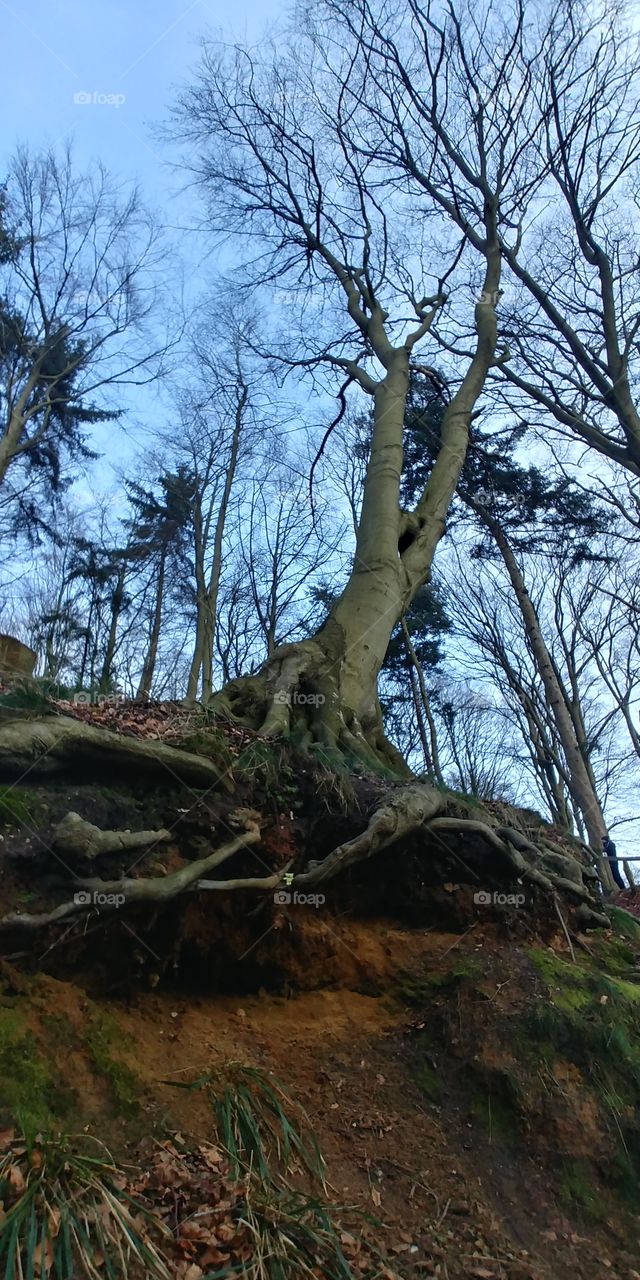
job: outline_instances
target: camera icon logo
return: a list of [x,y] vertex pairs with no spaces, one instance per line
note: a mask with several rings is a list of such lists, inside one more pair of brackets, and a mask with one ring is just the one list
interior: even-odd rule
[[75,893],[73,899],[75,905],[82,906],[91,906],[93,901],[92,895],[89,891],[83,890]]
[[482,890],[474,893],[474,903],[477,905],[491,905],[493,900],[491,893],[485,890]]
[[286,905],[291,903],[292,899],[291,893],[285,890],[276,890],[274,893],[274,903],[278,905]]

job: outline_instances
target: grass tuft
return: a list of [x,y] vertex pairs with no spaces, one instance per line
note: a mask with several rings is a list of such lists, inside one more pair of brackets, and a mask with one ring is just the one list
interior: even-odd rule
[[325,1185],[325,1163],[315,1138],[302,1132],[303,1116],[301,1112],[297,1120],[292,1119],[290,1113],[296,1105],[282,1084],[254,1067],[232,1061],[223,1067],[192,1082],[164,1082],[183,1089],[205,1089],[209,1095],[214,1111],[219,1139],[229,1157],[232,1177],[237,1179],[250,1171],[255,1173],[265,1186],[274,1182],[279,1167],[287,1171],[294,1165],[302,1168]]
[[32,1146],[11,1134],[5,1134],[0,1157],[0,1195],[4,1208],[0,1223],[0,1272],[6,1280],[32,1280],[43,1275],[55,1280],[116,1280],[169,1280],[171,1274],[163,1253],[153,1239],[152,1222],[156,1232],[162,1229],[156,1219],[126,1193],[127,1178],[115,1165],[105,1147],[92,1138],[41,1137]]

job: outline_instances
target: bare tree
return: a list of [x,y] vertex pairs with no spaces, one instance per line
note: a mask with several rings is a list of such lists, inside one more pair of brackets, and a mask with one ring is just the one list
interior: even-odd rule
[[[344,39],[366,50],[366,77],[361,81],[373,126],[359,135],[360,149],[369,156],[385,157],[392,172],[399,166],[428,197],[424,216],[430,219],[434,200],[484,261],[486,246],[481,214],[488,204],[494,212],[497,251],[502,261],[498,323],[506,354],[491,372],[518,413],[558,427],[639,475],[640,464],[640,415],[637,402],[640,302],[634,229],[638,212],[638,165],[640,161],[640,88],[637,75],[639,38],[628,26],[623,6],[609,5],[603,17],[570,0],[549,0],[533,13],[523,0],[507,6],[458,0],[410,0],[401,6],[374,0],[323,0],[311,17],[319,46]],[[445,66],[458,112],[441,113],[439,88]],[[448,189],[433,180],[433,149],[448,172]]]
[[636,475],[640,474],[640,413],[638,402],[640,299],[635,228],[638,216],[638,174],[640,162],[640,88],[637,75],[639,36],[625,27],[624,9],[609,5],[604,19],[568,2],[557,7],[555,22],[559,39],[549,43],[543,67],[539,69],[538,90],[550,105],[543,147],[549,175],[546,200],[537,217],[510,242],[503,240],[505,265],[519,287],[507,316],[514,358],[501,369],[523,414],[537,408],[547,423],[551,414],[558,425]]
[[136,189],[119,188],[110,173],[98,166],[85,173],[76,170],[69,150],[58,157],[52,150],[33,155],[21,148],[11,164],[5,186],[3,217],[11,231],[11,248],[1,263],[2,295],[0,313],[0,485],[13,465],[20,462],[45,469],[56,484],[64,450],[83,451],[83,425],[119,416],[116,405],[94,398],[117,385],[146,382],[157,376],[168,347],[166,340],[153,335],[154,309],[158,300],[157,273],[160,245],[158,232]]
[[[368,51],[358,36],[322,60],[313,38],[260,62],[241,49],[229,55],[206,46],[197,82],[182,98],[181,127],[201,158],[193,163],[206,194],[212,226],[226,233],[254,233],[256,249],[246,289],[268,281],[299,289],[304,313],[305,287],[324,291],[328,304],[302,330],[297,350],[283,352],[290,365],[318,370],[328,366],[343,376],[343,391],[353,382],[374,399],[374,422],[352,572],[324,627],[312,639],[286,646],[271,657],[260,683],[237,684],[224,691],[226,709],[259,725],[264,733],[288,733],[294,713],[291,696],[301,680],[320,694],[312,718],[313,737],[331,744],[341,743],[370,759],[372,750],[399,761],[383,735],[376,683],[391,633],[413,595],[426,580],[465,455],[470,421],[498,355],[495,311],[501,270],[495,202],[480,195],[474,233],[484,259],[477,295],[460,308],[473,351],[453,371],[441,428],[441,447],[424,490],[412,512],[402,511],[399,499],[405,405],[411,369],[440,385],[433,363],[418,354],[446,305],[446,279],[462,271],[467,238],[449,247],[445,268],[430,270],[419,261],[404,193],[404,168],[363,154],[359,133],[371,120],[363,88],[368,75]],[[439,35],[434,49],[433,106],[426,157],[431,210],[437,218],[456,196],[449,161],[438,145],[441,124],[463,137],[468,127],[456,91],[457,68],[441,56]],[[511,206],[518,204],[532,184],[527,164],[521,192],[515,177],[516,157],[522,157],[537,119],[535,105],[523,90],[516,102],[509,84],[510,52],[492,68],[492,84],[502,109],[491,125],[487,148],[492,153],[509,112]]]

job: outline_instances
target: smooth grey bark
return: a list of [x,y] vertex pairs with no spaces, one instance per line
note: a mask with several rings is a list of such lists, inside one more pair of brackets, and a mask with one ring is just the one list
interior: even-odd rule
[[610,878],[609,869],[601,855],[602,840],[607,830],[601,806],[594,787],[593,778],[584,760],[576,733],[575,725],[567,705],[566,695],[551,655],[544,639],[537,614],[526,587],[524,577],[502,526],[483,508],[476,504],[471,503],[493,538],[503,560],[520,609],[528,641],[534,656],[551,714],[557,729],[568,770],[568,784],[574,803],[582,814],[590,844],[599,863],[603,877],[608,885]]

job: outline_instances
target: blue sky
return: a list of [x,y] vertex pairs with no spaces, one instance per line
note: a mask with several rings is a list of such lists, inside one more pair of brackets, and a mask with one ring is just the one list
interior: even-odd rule
[[[169,162],[177,157],[155,139],[157,128],[167,117],[178,87],[185,83],[198,60],[198,38],[204,34],[257,42],[264,27],[285,19],[287,0],[241,0],[232,8],[218,0],[135,0],[130,4],[101,0],[0,0],[0,45],[3,51],[3,73],[0,83],[0,180],[6,160],[22,142],[34,149],[71,140],[77,165],[82,170],[91,160],[101,160],[116,178],[139,181],[144,201],[156,210],[162,223],[173,229],[191,220],[193,196],[175,199],[183,180]],[[97,429],[93,438],[104,462],[75,488],[82,506],[90,504],[94,487],[109,489],[114,482],[110,463],[121,465],[146,439],[139,429],[145,422],[156,427],[159,413],[168,412],[158,401],[153,388],[119,389],[115,399],[127,414],[116,429],[110,425]],[[194,239],[176,231],[188,295],[193,298],[203,289],[202,256]],[[176,273],[176,293],[180,291],[182,280]]]
[[[162,200],[173,185],[162,149],[153,140],[153,127],[165,117],[177,84],[182,83],[197,60],[197,38],[204,32],[255,40],[266,23],[271,23],[285,13],[285,5],[275,0],[239,0],[232,8],[215,0],[138,0],[128,4],[101,0],[0,0],[0,44],[3,50],[3,73],[0,88],[0,148],[3,157],[13,150],[17,141],[44,142],[74,138],[79,162],[96,156],[125,177],[138,177],[150,200]],[[91,95],[91,102],[74,102],[74,94]]]

